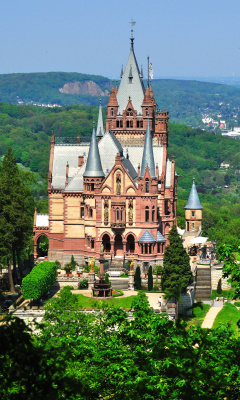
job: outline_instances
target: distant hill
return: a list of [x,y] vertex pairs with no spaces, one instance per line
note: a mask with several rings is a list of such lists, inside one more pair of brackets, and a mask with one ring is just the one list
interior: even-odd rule
[[[109,92],[113,83],[110,79],[102,76],[82,74],[78,73],[50,72],[48,73],[30,73],[8,74],[0,75],[0,101],[15,104],[49,104],[68,105],[79,104],[97,106],[101,96],[103,105],[107,104]],[[195,127],[205,128],[202,122],[202,114],[208,114],[215,120],[226,120],[229,128],[240,125],[240,89],[235,87],[217,83],[211,83],[187,80],[161,79],[152,80],[152,85],[156,101],[160,109],[166,109],[170,111],[171,122],[178,123],[183,123]]]

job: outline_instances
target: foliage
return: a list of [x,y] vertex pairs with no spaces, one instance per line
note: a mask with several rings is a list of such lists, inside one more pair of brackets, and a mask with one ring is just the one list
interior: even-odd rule
[[192,274],[189,262],[189,257],[184,248],[175,226],[173,226],[169,234],[168,241],[169,239],[170,244],[166,247],[163,260],[164,270],[163,268],[162,283],[162,287],[164,291],[169,293],[169,295],[174,297],[179,298],[181,294],[185,291],[187,287],[192,281]]
[[237,265],[236,257],[235,255],[233,246],[228,244],[224,244],[226,245],[220,245],[217,249],[217,250],[219,257],[219,261],[223,261],[223,276],[224,278],[228,278],[228,282],[233,286],[235,291],[234,293],[234,297],[240,297],[240,269],[238,263]]
[[136,269],[134,276],[134,288],[137,290],[141,290],[141,285],[142,287],[141,280],[141,275],[140,266],[137,266]]
[[152,266],[150,266],[148,270],[148,291],[151,291],[153,288],[153,277],[152,270]]
[[219,279],[217,287],[217,294],[220,294],[218,295],[222,294],[222,283],[221,279]]
[[25,299],[32,299],[36,300],[40,298],[44,293],[48,291],[51,286],[52,286],[56,279],[57,267],[54,262],[44,261],[35,266],[31,272],[23,279],[22,284],[22,294]]
[[79,282],[79,287],[77,288],[82,289],[87,289],[88,287],[88,279],[84,279]]
[[[228,290],[222,290],[221,297],[223,297],[227,299],[232,300],[234,298],[235,290],[232,288]],[[211,300],[217,299],[215,298],[220,296],[218,295],[220,294],[218,294],[216,289],[212,289],[211,298]]]
[[153,271],[153,274],[160,275],[162,275],[163,271],[164,268],[160,265],[156,265]]
[[240,307],[240,301],[235,301],[234,305],[237,307]]
[[200,327],[206,315],[210,308],[210,305],[208,304],[203,304],[197,305],[196,303],[197,307],[193,307],[193,311],[192,316],[188,321],[188,325],[191,326],[191,325],[198,326]]
[[32,177],[31,174],[24,174],[20,172],[17,166],[15,157],[11,148],[9,148],[3,160],[2,167],[0,171],[0,257],[6,257],[9,270],[8,274],[9,278],[11,292],[14,291],[13,283],[11,275],[11,259],[13,256],[14,271],[16,267],[16,255],[18,258],[18,264],[20,264],[20,252],[28,245],[30,237],[32,233],[33,207],[33,197],[28,185],[29,181]]
[[41,254],[47,254],[48,250],[49,244],[48,238],[44,235],[40,236],[40,237],[38,241],[38,247],[41,252]]

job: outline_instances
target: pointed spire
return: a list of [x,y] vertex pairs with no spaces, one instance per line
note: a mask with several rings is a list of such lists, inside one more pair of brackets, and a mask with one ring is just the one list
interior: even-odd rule
[[102,167],[99,150],[96,137],[95,126],[93,126],[93,129],[91,141],[88,155],[86,167],[83,177],[105,177]]
[[99,110],[98,121],[96,135],[97,138],[101,138],[104,134],[104,130],[103,121],[102,113],[101,98],[100,101]]
[[150,130],[149,118],[148,120],[147,129],[145,139],[143,154],[141,168],[140,177],[143,178],[145,173],[146,168],[148,165],[150,175],[152,178],[156,178],[155,167],[155,166],[152,143],[152,136]]
[[195,182],[195,178],[193,178],[193,182],[192,186],[188,200],[187,205],[186,204],[185,209],[194,209],[194,210],[198,209],[202,209],[203,207],[201,205],[198,194],[196,188]]

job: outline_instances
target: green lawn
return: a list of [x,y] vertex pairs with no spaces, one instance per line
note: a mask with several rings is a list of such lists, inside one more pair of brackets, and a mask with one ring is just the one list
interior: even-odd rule
[[103,304],[105,304],[111,306],[116,306],[126,308],[131,308],[131,306],[132,302],[135,297],[133,294],[133,296],[125,297],[120,297],[112,298],[104,300],[99,300],[79,294],[74,294],[74,292],[73,291],[74,296],[77,296],[80,309],[85,308],[101,308]]
[[193,326],[191,325],[197,326],[201,326],[204,319],[207,313],[210,308],[210,305],[206,304],[202,304],[200,308],[200,306],[193,309],[193,313],[192,317],[189,318],[188,322],[189,326]]
[[224,307],[222,309],[218,314],[215,320],[213,325],[213,329],[216,328],[221,325],[229,325],[235,333],[235,335],[239,335],[239,330],[237,326],[237,323],[240,319],[240,310],[237,309],[233,304],[229,303],[225,303]]
[[211,300],[213,300],[217,297],[223,297],[228,299],[232,299],[234,295],[235,290],[233,287],[232,289],[226,290],[222,290],[222,293],[221,294],[217,294],[217,291],[213,289],[211,295]]

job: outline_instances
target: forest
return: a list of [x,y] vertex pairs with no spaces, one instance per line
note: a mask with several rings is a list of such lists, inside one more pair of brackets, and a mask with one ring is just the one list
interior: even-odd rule
[[[226,120],[229,128],[240,125],[240,115],[238,116],[240,97],[240,89],[229,85],[188,80],[164,79],[155,79],[151,82],[154,92],[155,99],[160,109],[165,109],[170,110],[171,122],[204,128],[202,121],[202,113],[208,114],[218,120]],[[25,104],[37,103],[65,105],[82,104],[96,106],[99,104],[99,95],[87,94],[73,94],[61,93],[60,90],[65,84],[76,82],[95,82],[103,92],[109,92],[112,86],[119,85],[119,81],[114,81],[102,76],[75,73],[55,72],[50,72],[46,73],[34,73],[0,74],[0,101],[16,104],[22,102]],[[102,104],[106,106],[108,99],[108,95],[102,95]]]
[[[178,124],[170,124],[169,143],[169,157],[174,156],[176,161],[176,169],[179,176],[178,181],[178,225],[184,228],[184,210],[191,187],[193,176],[195,179],[200,199],[204,208],[203,213],[204,217],[203,222],[204,234],[213,239],[217,239],[220,243],[227,241],[236,247],[240,242],[240,202],[239,198],[240,162],[240,142],[238,141]],[[86,137],[91,135],[93,121],[97,122],[98,114],[98,107],[94,107],[79,105],[66,106],[59,108],[51,108],[0,103],[0,157],[3,157],[9,147],[13,149],[17,162],[22,170],[34,172],[36,182],[30,184],[34,191],[35,203],[39,212],[47,212],[47,179],[51,133],[54,132],[56,137],[76,138],[78,134]],[[219,167],[223,161],[230,163],[230,167],[226,170]]]

